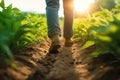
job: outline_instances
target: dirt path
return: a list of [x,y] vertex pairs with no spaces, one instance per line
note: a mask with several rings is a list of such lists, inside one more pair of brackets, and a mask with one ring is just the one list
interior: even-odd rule
[[[75,42],[72,47],[64,47],[63,45],[58,54],[52,54],[48,53],[48,50],[50,45],[49,41],[45,41],[38,45],[32,45],[28,47],[27,47],[23,50],[15,54],[15,62],[14,62],[17,66],[17,70],[14,70],[10,68],[6,68],[6,71],[0,70],[1,74],[0,72],[0,80],[120,80],[119,78],[119,74],[115,74],[117,75],[113,76],[113,79],[106,79],[102,78],[105,74],[107,72],[112,69],[114,69],[110,66],[108,67],[104,67],[106,66],[102,64],[104,63],[99,63],[97,64],[93,62],[95,64],[90,64],[89,65],[90,61],[89,62],[86,60],[90,52],[94,50],[95,46],[93,46],[82,51],[79,51],[79,49],[82,45],[82,42]],[[117,70],[119,70],[120,69],[119,66]],[[8,73],[6,74],[5,72],[6,72]],[[98,62],[100,61],[99,59]],[[1,76],[2,73],[2,78]],[[4,72],[4,76],[3,74]],[[112,75],[111,73],[110,75]]]

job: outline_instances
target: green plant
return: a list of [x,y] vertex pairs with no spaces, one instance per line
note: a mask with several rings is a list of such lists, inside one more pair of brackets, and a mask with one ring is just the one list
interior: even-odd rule
[[15,42],[16,41],[14,37],[15,36],[17,32],[19,27],[21,26],[21,22],[24,18],[24,17],[17,8],[12,8],[12,4],[6,7],[5,8],[4,0],[2,0],[0,4],[0,8],[2,9],[0,12],[0,55],[1,53],[0,57],[3,57],[3,55],[7,54],[5,55],[11,59],[13,59],[12,53],[10,49],[10,45],[11,47]]
[[111,10],[105,9],[103,8],[102,10],[95,13],[90,17],[78,20],[79,21],[75,22],[74,27],[75,25],[74,30],[75,32],[74,39],[78,39],[86,41],[85,42],[85,44],[79,49],[83,49],[82,50],[95,44],[97,47],[95,51],[90,55],[95,56],[97,56],[101,54],[110,53],[111,53],[117,57],[119,60],[120,56],[120,46],[119,48],[120,42],[119,43],[120,39],[120,36],[119,38],[120,30],[120,4],[117,4],[116,7]]
[[1,11],[0,12],[0,61],[4,60],[8,62],[8,59],[13,60],[13,53],[11,52],[14,52],[22,48],[23,48],[28,45],[31,44],[38,42],[39,42],[45,38],[46,37],[47,29],[46,31],[45,17],[41,16],[42,15],[32,14],[24,15],[18,8],[14,8],[13,9],[12,4],[6,7],[5,8],[4,0],[2,0],[0,4]]

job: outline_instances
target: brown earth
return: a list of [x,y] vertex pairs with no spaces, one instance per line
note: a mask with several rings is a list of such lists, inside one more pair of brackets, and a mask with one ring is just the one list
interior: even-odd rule
[[71,47],[64,47],[63,45],[58,54],[52,54],[48,53],[48,51],[50,44],[49,40],[46,41],[44,41],[37,45],[31,45],[15,53],[15,58],[14,62],[17,66],[17,69],[14,69],[4,64],[5,63],[0,64],[0,80],[120,80],[120,61],[115,58],[112,54],[107,54],[101,55],[97,57],[91,59],[89,56],[90,52],[91,52],[96,48],[94,45],[84,50],[80,51],[80,48],[83,44],[83,42],[79,41],[74,42],[73,46]]

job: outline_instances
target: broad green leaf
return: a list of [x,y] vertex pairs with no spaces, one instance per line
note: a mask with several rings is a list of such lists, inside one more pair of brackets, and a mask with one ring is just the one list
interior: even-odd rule
[[4,0],[3,0],[0,2],[0,6],[2,9],[6,9],[5,8]]
[[7,56],[12,60],[13,60],[13,55],[11,51],[7,45],[5,44],[1,44],[2,49],[6,52]]
[[10,11],[12,10],[12,5],[11,3],[8,7],[7,5],[7,10]]
[[86,41],[85,44],[79,49],[81,50],[85,49],[95,44],[95,42],[93,41]]

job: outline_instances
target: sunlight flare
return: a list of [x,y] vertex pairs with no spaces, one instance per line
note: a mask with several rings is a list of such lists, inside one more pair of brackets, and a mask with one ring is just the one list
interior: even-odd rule
[[87,10],[89,9],[87,8],[89,8],[91,4],[95,2],[94,0],[74,0],[74,3],[75,11],[82,12],[83,12]]

